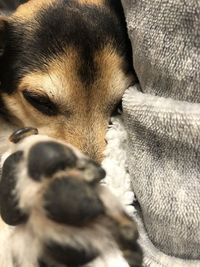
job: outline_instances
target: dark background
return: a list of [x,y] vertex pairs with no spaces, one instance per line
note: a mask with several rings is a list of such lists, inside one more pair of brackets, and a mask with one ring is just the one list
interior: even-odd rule
[[23,3],[27,2],[29,0],[0,0],[0,10],[4,12],[5,10],[5,12],[7,11],[11,11],[11,12],[15,10],[17,7],[18,6]]

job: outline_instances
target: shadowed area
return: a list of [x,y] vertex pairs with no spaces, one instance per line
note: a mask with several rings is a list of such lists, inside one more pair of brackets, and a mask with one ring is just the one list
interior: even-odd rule
[[26,0],[0,0],[0,13],[1,15],[1,11],[14,11],[19,5],[24,3],[28,1]]

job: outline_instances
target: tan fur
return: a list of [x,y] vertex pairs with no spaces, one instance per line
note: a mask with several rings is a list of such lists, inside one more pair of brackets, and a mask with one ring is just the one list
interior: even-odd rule
[[101,5],[105,3],[105,0],[78,0],[79,3],[84,4],[91,5],[89,4],[97,5]]
[[27,20],[34,19],[34,18],[36,15],[38,10],[44,9],[53,4],[56,0],[29,0],[27,3],[20,5],[12,16],[13,20],[18,19],[23,20]]
[[6,227],[6,224],[5,223],[1,218],[0,216],[0,229],[2,230],[3,227]]
[[[121,71],[122,59],[113,50],[109,45],[95,55],[95,63],[98,69],[97,79],[88,87],[81,81],[77,74],[77,69],[79,66],[79,53],[73,48],[66,49],[66,52],[50,62],[45,73],[37,72],[31,73],[23,78],[19,86],[19,90],[15,94],[8,96],[3,95],[3,98],[9,108],[21,121],[23,125],[37,127],[41,133],[63,140],[79,148],[79,149],[98,161],[102,159],[105,146],[104,140],[107,126],[111,110],[111,104],[117,103],[121,98],[125,88],[130,84],[132,77],[128,77]],[[38,111],[34,108],[23,98],[22,94],[23,90],[29,90],[44,95],[48,95],[50,99],[58,105],[60,110],[60,115],[53,117],[48,117]]]
[[[29,0],[27,3],[20,5],[16,11],[13,16],[13,19],[28,20],[30,20],[31,17],[33,20],[36,15],[38,10],[44,9],[51,5],[52,5],[58,0]],[[93,5],[103,5],[105,2],[105,0],[77,0],[80,4],[84,4],[88,5],[92,4]]]

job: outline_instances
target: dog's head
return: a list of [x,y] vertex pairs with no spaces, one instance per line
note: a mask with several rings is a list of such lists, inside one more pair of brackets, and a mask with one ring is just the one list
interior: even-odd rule
[[[124,23],[117,17],[118,11],[116,5],[120,6],[119,1],[97,0],[31,0],[25,4],[21,5],[11,17],[0,18],[0,108],[8,120],[17,127],[30,126],[38,128],[40,133],[63,140],[74,145],[97,161],[101,160],[105,144],[105,133],[110,116],[115,109],[125,90],[133,81],[130,50]],[[111,2],[115,2],[114,9]]]

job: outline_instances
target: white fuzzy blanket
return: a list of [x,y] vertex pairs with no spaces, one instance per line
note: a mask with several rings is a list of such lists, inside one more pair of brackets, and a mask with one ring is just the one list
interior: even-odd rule
[[[127,133],[124,127],[122,116],[112,117],[112,124],[109,128],[106,135],[107,145],[105,152],[105,158],[102,163],[102,165],[106,171],[107,174],[103,182],[104,184],[108,186],[112,193],[119,199],[129,215],[133,216],[136,211],[133,205],[132,205],[135,199],[133,191],[131,189],[131,183],[130,176],[128,172],[127,159]],[[103,263],[95,262],[95,267],[127,267],[129,266],[118,250],[111,255],[106,255]]]
[[124,127],[123,121],[121,116],[112,118],[112,124],[108,130],[106,135],[107,145],[105,153],[105,158],[102,164],[107,173],[106,177],[104,180],[104,182],[115,195],[119,198],[121,202],[125,207],[128,213],[131,215],[135,212],[135,208],[132,205],[135,199],[134,194],[131,188],[131,181],[130,176],[128,172],[127,159],[127,133]]

